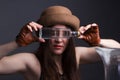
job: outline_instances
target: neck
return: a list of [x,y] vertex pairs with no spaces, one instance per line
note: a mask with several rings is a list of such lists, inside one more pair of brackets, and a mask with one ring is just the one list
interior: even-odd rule
[[63,74],[62,65],[62,55],[54,55],[53,57],[58,68],[59,73],[62,74]]

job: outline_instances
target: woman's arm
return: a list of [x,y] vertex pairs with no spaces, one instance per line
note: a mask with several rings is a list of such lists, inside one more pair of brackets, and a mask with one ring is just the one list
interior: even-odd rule
[[101,39],[100,44],[98,44],[102,47],[111,48],[120,48],[120,43],[115,40],[111,39]]
[[19,47],[17,43],[15,42],[17,41],[11,41],[11,42],[1,45],[0,46],[0,58],[1,58],[6,55],[10,52],[18,48]]
[[[41,41],[43,39],[38,39],[38,37],[34,36],[32,33],[33,30],[37,31],[40,27],[41,29],[41,25],[38,24],[34,22],[31,22],[27,24],[22,28],[15,41],[12,41],[8,43],[1,45],[0,46],[0,74],[7,74],[19,72],[27,72],[27,73],[29,72],[25,70],[30,70],[31,68],[31,70],[36,72],[37,71],[41,71],[39,70],[40,66],[37,65],[39,65],[39,61],[37,60],[35,55],[30,53],[21,53],[8,56],[6,56],[9,52],[14,50],[20,47],[29,45],[30,44],[36,41]],[[38,68],[38,70],[36,70],[36,65]]]
[[22,27],[22,28],[17,36],[15,41],[12,41],[8,43],[1,45],[0,46],[0,58],[1,58],[6,55],[11,51],[12,51],[20,47],[26,46],[34,42],[40,41],[38,42],[44,42],[44,39],[39,39],[38,37],[33,35],[32,32],[34,31],[38,31],[38,29],[39,29],[43,26],[41,25],[40,25],[34,22],[31,22],[29,23]]
[[76,47],[75,50],[76,50],[76,54],[77,62],[78,64],[82,64],[93,63],[101,60],[100,56],[98,55],[95,49],[95,47]]
[[[83,63],[89,63],[99,61],[101,60],[100,56],[98,54],[95,49],[97,47],[76,47],[76,57],[78,58],[78,62],[80,59],[80,64]],[[103,47],[108,48],[120,48],[120,43],[112,39],[101,39],[100,45]]]
[[78,38],[82,39],[88,43],[91,47],[76,47],[76,53],[77,61],[80,61],[80,63],[86,63],[95,62],[100,60],[100,58],[95,49],[96,46],[99,46],[109,48],[120,48],[120,43],[112,39],[100,39],[99,30],[98,25],[96,24],[89,24],[91,25],[87,25],[86,27],[81,27],[79,30],[81,34],[82,35]]

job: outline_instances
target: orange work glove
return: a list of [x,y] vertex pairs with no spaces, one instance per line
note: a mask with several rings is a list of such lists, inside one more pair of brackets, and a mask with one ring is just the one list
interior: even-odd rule
[[89,29],[88,27],[82,34],[81,32],[80,38],[86,41],[89,45],[94,46],[98,46],[100,42],[100,38],[98,25],[94,23],[94,24],[89,25]]
[[33,35],[33,33],[29,30],[27,26],[28,24],[24,26],[23,27],[19,33],[16,37],[16,41],[18,45],[22,46],[26,46],[32,43],[33,42],[34,42],[38,41],[38,37]]

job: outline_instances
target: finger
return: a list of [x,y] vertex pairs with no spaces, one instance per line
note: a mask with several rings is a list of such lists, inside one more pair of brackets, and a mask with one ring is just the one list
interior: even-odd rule
[[96,23],[92,23],[94,24],[90,24],[93,26],[98,26]]
[[32,32],[33,32],[32,27],[28,25],[27,24],[27,28]]
[[41,38],[39,38],[40,43],[41,42],[45,42],[45,39]]
[[35,22],[33,22],[31,23],[35,25],[39,28],[42,28],[43,26]]
[[39,24],[34,22],[30,22],[29,25],[36,31],[38,31],[38,29],[42,28],[42,25]]
[[80,39],[84,39],[86,37],[84,35],[80,35],[79,37]]
[[85,27],[83,26],[82,25],[79,29],[80,33],[82,33],[82,35],[85,31]]
[[85,29],[86,30],[90,29],[92,25],[90,24],[86,26]]
[[36,25],[34,24],[32,23],[34,22],[30,22],[29,24],[36,32],[38,30]]

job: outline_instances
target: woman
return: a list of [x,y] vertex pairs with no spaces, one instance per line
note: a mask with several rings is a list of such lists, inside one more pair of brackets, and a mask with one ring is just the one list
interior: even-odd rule
[[[100,39],[98,25],[94,23],[95,24],[91,24],[84,27],[80,27],[79,29],[80,23],[80,22],[78,18],[72,14],[70,10],[68,8],[61,6],[53,6],[44,10],[40,18],[37,22],[31,22],[27,24],[22,28],[20,32],[16,38],[16,40],[6,44],[0,46],[0,58],[1,56],[0,65],[0,74],[5,74],[18,73],[16,72],[23,74],[25,78],[25,80],[79,80],[78,72],[79,64],[84,63],[95,62],[100,60],[100,58],[97,54],[94,46],[99,46],[114,48],[120,48],[120,44],[114,40],[108,39]],[[92,47],[75,47],[73,41],[72,37],[68,39],[66,38],[57,38],[53,39],[45,40],[36,36],[32,35],[33,30],[37,32],[44,26],[51,28],[64,29],[69,29],[80,32],[80,36],[78,38],[82,39],[89,43]],[[21,53],[9,56],[6,56],[10,51],[15,49],[19,47],[26,46],[32,43],[33,42],[40,42],[40,46],[35,53]],[[94,56],[94,60],[93,58]]]

